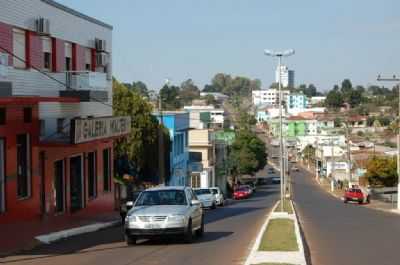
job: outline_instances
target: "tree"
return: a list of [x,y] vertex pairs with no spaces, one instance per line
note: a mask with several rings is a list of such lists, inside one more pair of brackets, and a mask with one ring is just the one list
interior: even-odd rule
[[221,91],[217,91],[216,87],[212,86],[214,85],[206,84],[203,89],[202,92],[219,92]]
[[375,186],[378,185],[383,185],[387,187],[391,187],[396,184],[398,179],[397,172],[396,157],[379,157],[375,156],[368,160],[367,167],[366,166],[367,171],[366,176],[371,184]]
[[138,82],[133,82],[132,84],[126,83],[122,84],[126,87],[130,90],[131,90],[143,96],[148,97],[149,97],[149,92],[147,87],[146,84],[140,81],[136,81]]
[[325,105],[330,108],[337,109],[343,106],[344,101],[340,91],[339,90],[338,86],[335,86],[334,89],[328,92],[325,102]]
[[230,166],[229,166],[232,173],[235,176],[246,174],[252,175],[259,170],[264,168],[266,164],[266,159],[267,157],[265,143],[260,140],[257,135],[252,132],[248,130],[240,130],[237,134],[236,138],[231,147],[231,151],[229,156]]
[[254,115],[251,115],[245,112],[240,112],[239,115],[238,125],[240,129],[250,130],[252,126],[254,126],[257,122],[256,117],[255,119]]
[[179,92],[180,101],[184,104],[187,105],[187,104],[191,104],[192,100],[197,99],[200,97],[200,92],[199,88],[195,85],[192,79],[189,79],[183,82],[182,82],[180,91]]
[[160,91],[161,100],[162,102],[162,106],[164,110],[175,110],[180,108],[181,106],[181,102],[179,98],[180,90],[181,89],[177,86],[170,86],[166,84],[163,87]]
[[[115,159],[125,168],[135,167],[133,171],[137,173],[140,178],[157,175],[158,167],[158,159],[154,159],[158,151],[158,139],[160,127],[158,121],[152,114],[152,106],[136,91],[129,89],[114,79],[113,82],[113,111],[116,116],[131,116],[131,132],[125,137],[116,139],[114,145]],[[165,141],[166,145],[164,148],[169,155],[169,142]],[[168,133],[164,139],[169,139]]]
[[304,159],[309,163],[310,163],[315,160],[315,149],[312,145],[308,145],[303,149],[302,153],[303,159]]
[[205,100],[207,105],[214,105],[214,106],[218,104],[216,103],[218,103],[213,95],[207,95],[204,97],[204,101]]

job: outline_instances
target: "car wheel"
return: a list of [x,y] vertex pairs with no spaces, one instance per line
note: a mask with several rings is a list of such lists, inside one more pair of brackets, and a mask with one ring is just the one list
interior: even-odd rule
[[359,200],[358,202],[359,204],[363,204],[363,200]]
[[192,243],[193,241],[193,235],[192,224],[192,220],[189,220],[188,226],[186,232],[185,230],[184,238],[184,242],[187,243]]
[[369,204],[370,202],[370,196],[367,196],[366,202]]
[[347,198],[344,198],[344,203],[347,203],[348,202]]
[[196,232],[196,236],[198,237],[202,237],[204,234],[204,217],[202,217],[201,221],[201,225],[200,230],[199,228]]
[[136,237],[134,236],[129,235],[125,235],[125,240],[128,246],[129,245],[136,245]]

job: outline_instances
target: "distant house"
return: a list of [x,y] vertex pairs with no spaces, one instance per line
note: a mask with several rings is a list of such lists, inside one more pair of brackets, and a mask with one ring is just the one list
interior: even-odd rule
[[157,113],[154,114],[161,123],[169,130],[171,143],[170,164],[170,180],[165,184],[173,186],[183,186],[188,185],[188,180],[189,174],[188,170],[189,156],[188,138],[189,126],[189,113],[182,111],[168,111],[170,112]]
[[288,95],[286,104],[288,113],[292,113],[296,115],[299,111],[303,111],[308,107],[309,103],[307,96],[301,93],[292,93]]
[[[209,128],[219,129],[223,128],[224,127],[225,115],[225,111],[222,109],[217,109],[213,106],[207,105],[209,106],[197,106],[193,105],[191,106],[184,106],[184,110],[189,113],[190,113],[191,118],[189,118],[195,122],[196,123],[197,122],[193,119],[197,119],[201,122],[205,123],[204,120],[209,115]],[[203,121],[201,117],[205,118],[203,119]],[[202,127],[204,128],[208,128],[208,127]],[[197,127],[197,125],[193,127]]]
[[214,99],[220,102],[222,102],[228,99],[230,97],[226,95],[221,93],[215,92],[202,92],[201,91],[200,96],[203,97],[209,96],[209,95],[214,97]]

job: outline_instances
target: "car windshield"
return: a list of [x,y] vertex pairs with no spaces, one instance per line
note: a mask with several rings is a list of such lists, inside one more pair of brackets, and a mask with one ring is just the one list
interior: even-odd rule
[[142,192],[135,205],[136,206],[144,206],[165,205],[186,205],[187,203],[185,194],[183,190],[157,190],[155,191],[148,191]]
[[216,189],[211,189],[212,193],[214,194],[218,194],[218,190]]
[[196,189],[198,190],[194,190],[196,195],[198,195],[211,194],[211,193],[210,189]]

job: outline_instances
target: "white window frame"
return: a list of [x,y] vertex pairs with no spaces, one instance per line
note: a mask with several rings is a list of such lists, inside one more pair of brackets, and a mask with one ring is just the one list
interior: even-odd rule
[[25,30],[19,29],[17,28],[13,28],[13,52],[15,56],[13,56],[13,66],[14,68],[25,69],[27,65],[26,64],[26,35]]

